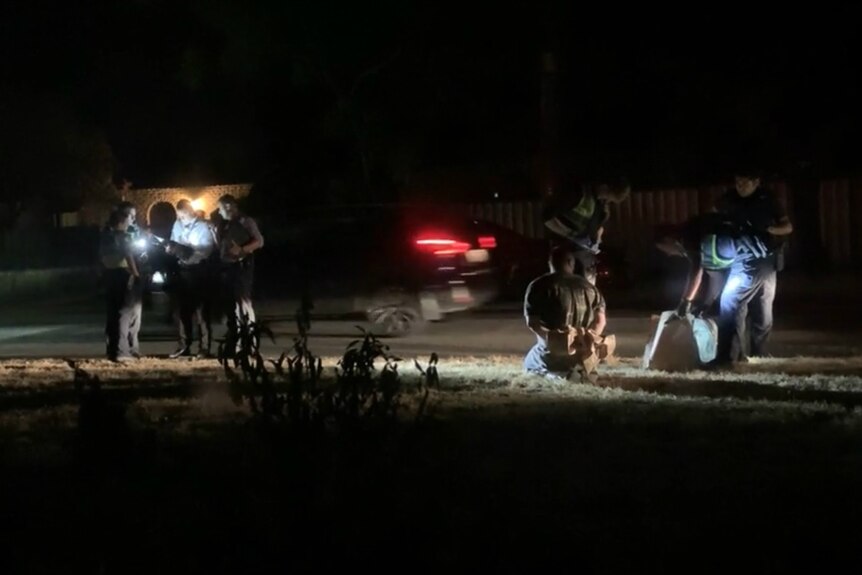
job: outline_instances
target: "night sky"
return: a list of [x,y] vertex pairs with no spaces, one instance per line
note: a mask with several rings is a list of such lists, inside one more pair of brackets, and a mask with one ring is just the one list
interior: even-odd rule
[[18,2],[3,5],[0,32],[2,81],[0,103],[6,111],[51,109],[104,136],[114,154],[116,181],[130,180],[135,186],[351,178],[398,185],[412,174],[463,166],[496,165],[528,161],[540,148],[541,55],[552,50],[558,60],[559,149],[578,169],[599,174],[625,174],[642,185],[666,185],[714,179],[735,163],[754,162],[776,172],[790,172],[806,161],[825,173],[858,172],[862,122],[857,14],[851,12],[763,14],[711,6],[706,11],[630,12],[617,6],[601,14],[581,6],[525,4],[504,9],[488,5],[469,10],[456,4],[389,2],[344,9],[322,3],[140,0],[114,3]]

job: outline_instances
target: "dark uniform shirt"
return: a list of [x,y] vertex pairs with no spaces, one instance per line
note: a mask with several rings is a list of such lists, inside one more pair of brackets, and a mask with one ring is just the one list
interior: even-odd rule
[[766,229],[777,224],[788,216],[786,210],[774,193],[760,186],[754,193],[746,197],[741,197],[734,188],[724,193],[717,203],[716,208],[718,212],[727,216],[738,226],[744,229],[748,227],[751,231],[750,235],[756,244],[751,246],[750,257],[757,259],[765,257],[775,257],[775,263],[779,270],[783,267],[783,254],[787,238],[772,235]]
[[244,246],[254,239],[259,241],[263,246],[263,238],[255,221],[252,218],[242,215],[231,220],[226,220],[221,223],[218,235],[220,256],[223,262],[234,262],[244,259],[248,259],[250,255],[235,257],[230,255],[229,251],[230,245]]

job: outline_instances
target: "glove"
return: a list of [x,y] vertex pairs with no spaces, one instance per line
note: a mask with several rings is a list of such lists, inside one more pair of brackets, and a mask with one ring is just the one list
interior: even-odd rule
[[688,316],[691,312],[692,302],[688,300],[683,298],[680,302],[675,312],[677,317],[684,318]]
[[694,317],[701,318],[709,311],[707,309],[701,305],[692,304],[690,312]]

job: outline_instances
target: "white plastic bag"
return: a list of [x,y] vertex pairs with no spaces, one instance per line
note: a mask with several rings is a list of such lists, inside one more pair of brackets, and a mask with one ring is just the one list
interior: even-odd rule
[[717,338],[717,326],[713,320],[698,318],[691,315],[681,319],[672,311],[665,311],[657,319],[652,337],[646,346],[642,364],[645,369],[653,369],[667,371],[687,371],[697,369],[716,358]]

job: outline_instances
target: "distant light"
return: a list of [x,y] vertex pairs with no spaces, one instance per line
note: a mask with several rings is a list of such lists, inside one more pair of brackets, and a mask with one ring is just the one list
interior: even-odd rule
[[475,250],[470,250],[465,253],[465,258],[467,262],[474,263],[483,263],[489,261],[490,255],[487,249],[473,249]]
[[165,279],[162,273],[157,271],[153,273],[152,279],[152,283],[155,284],[163,284],[165,280]]
[[485,249],[492,249],[497,247],[496,237],[492,236],[479,236],[478,239],[479,247]]
[[498,192],[494,192],[493,196],[495,199],[499,198],[499,194]]
[[196,211],[202,210],[204,207],[204,201],[200,198],[198,198],[193,200],[192,199],[191,204],[192,208]]
[[416,240],[416,244],[421,248],[439,256],[452,256],[462,254],[468,251],[472,246],[468,243],[459,241],[449,238],[443,238],[438,237],[434,238],[425,238]]

